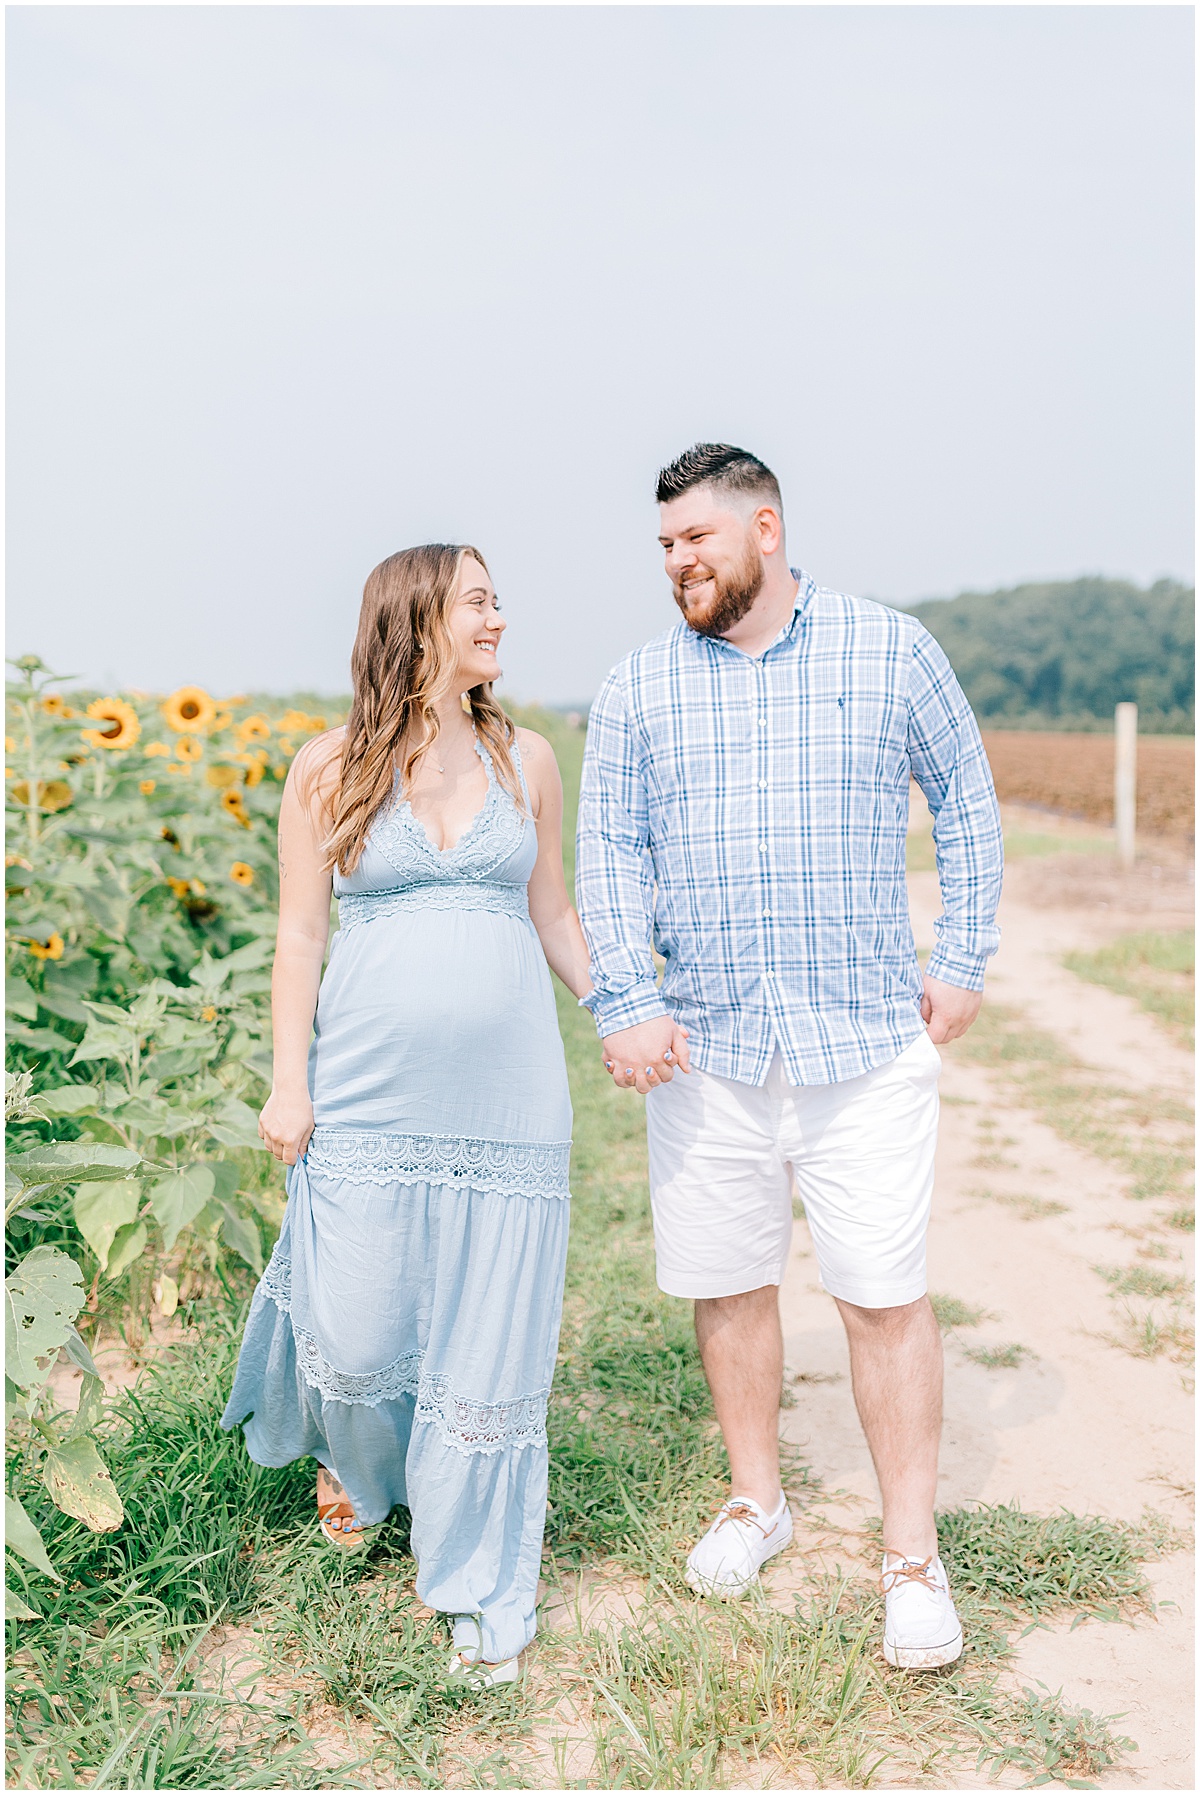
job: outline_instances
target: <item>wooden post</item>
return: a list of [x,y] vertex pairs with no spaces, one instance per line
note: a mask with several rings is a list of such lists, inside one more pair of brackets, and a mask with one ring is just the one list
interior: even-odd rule
[[1115,749],[1114,804],[1118,859],[1122,870],[1132,869],[1135,859],[1137,723],[1138,707],[1134,702],[1117,704],[1115,711]]

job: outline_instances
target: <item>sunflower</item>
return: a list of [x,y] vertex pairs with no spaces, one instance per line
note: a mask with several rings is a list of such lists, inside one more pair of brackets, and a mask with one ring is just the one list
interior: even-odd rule
[[206,768],[205,777],[207,782],[212,786],[223,789],[238,784],[241,777],[239,770],[236,766],[223,763],[210,765]]
[[192,773],[192,764],[182,764],[172,761],[167,767],[167,773],[190,778]]
[[211,726],[216,715],[216,706],[210,695],[198,686],[181,687],[162,702],[162,712],[169,726],[178,733],[206,730]]
[[282,764],[277,764],[271,768],[274,779],[282,783],[286,780],[288,769],[286,765]]
[[146,779],[139,782],[139,790],[141,794],[147,796],[151,795],[156,788],[156,781],[152,779]]
[[241,791],[235,787],[226,790],[222,793],[220,801],[221,807],[237,821],[240,825],[248,829],[252,826],[250,817],[245,811]]
[[253,741],[265,741],[271,736],[271,725],[268,719],[259,712],[242,720],[235,728],[235,734],[239,741],[244,744]]
[[246,863],[237,860],[230,866],[229,877],[232,882],[244,887],[248,887],[254,883],[255,875],[253,869]]
[[107,726],[81,730],[82,739],[93,747],[123,750],[132,746],[141,735],[141,725],[135,710],[124,700],[110,697],[96,700],[88,705],[86,715]]
[[232,723],[232,712],[227,708],[222,707],[217,709],[210,727],[213,732],[228,729]]
[[158,741],[147,743],[143,751],[147,757],[164,757],[169,758],[172,754],[172,750],[169,744]]
[[62,958],[64,950],[64,940],[58,932],[52,932],[46,941],[26,938],[26,946],[31,955],[37,959],[58,961]]
[[243,781],[246,786],[252,788],[258,785],[262,780],[264,770],[262,764],[257,760],[247,756],[243,774]]
[[212,1022],[216,1020],[218,1016],[218,1012],[215,1006],[207,1005],[201,1010],[201,1020],[208,1022]]
[[[72,803],[74,794],[70,785],[63,780],[51,780],[47,782],[37,781],[37,809],[46,812],[55,812],[65,808]],[[28,781],[22,781],[12,787],[11,796],[13,803],[29,808],[30,803],[30,787]]]
[[189,880],[172,876],[168,876],[166,881],[175,897],[181,900],[189,894]]
[[67,705],[61,694],[54,693],[44,695],[40,701],[40,707],[44,714],[51,716],[70,719],[77,713]]
[[175,752],[177,759],[182,762],[193,762],[199,760],[203,757],[203,746],[197,737],[190,735],[182,735],[176,745]]
[[281,736],[278,743],[279,751],[286,756],[289,760],[295,755],[295,745],[287,736]]

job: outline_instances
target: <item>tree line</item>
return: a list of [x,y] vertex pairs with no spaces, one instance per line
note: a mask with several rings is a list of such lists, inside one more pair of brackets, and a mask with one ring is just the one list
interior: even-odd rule
[[1146,589],[1125,581],[1090,576],[1071,581],[1023,584],[1014,588],[899,606],[917,616],[944,648],[981,723],[994,728],[1081,730],[1110,729],[1116,703],[1131,700],[1139,705],[1139,729],[1145,733],[1194,734],[1194,589],[1164,578]]

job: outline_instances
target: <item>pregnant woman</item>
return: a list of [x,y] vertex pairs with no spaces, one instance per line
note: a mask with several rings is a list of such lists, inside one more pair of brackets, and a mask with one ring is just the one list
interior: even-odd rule
[[[565,888],[561,856],[562,789],[553,752],[541,736],[513,726],[491,693],[504,623],[483,557],[471,547],[430,545],[391,555],[367,580],[352,661],[354,699],[347,724],[308,743],[294,759],[280,810],[280,920],[273,982],[274,1080],[259,1132],[288,1171],[289,1199],[278,1243],[253,1300],[224,1426],[243,1424],[250,1457],[267,1466],[315,1456],[319,1523],[329,1544],[354,1551],[396,1503],[410,1507],[421,1600],[453,1617],[449,1678],[481,1686],[516,1680],[519,1654],[532,1638],[547,1488],[546,1406],[557,1346],[567,1240],[571,1107],[547,961],[576,997],[590,989],[586,945]],[[323,980],[332,887],[340,922]]]

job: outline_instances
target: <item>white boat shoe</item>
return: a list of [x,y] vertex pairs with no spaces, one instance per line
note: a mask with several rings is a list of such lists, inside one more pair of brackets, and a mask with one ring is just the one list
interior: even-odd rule
[[777,1509],[771,1514],[749,1497],[732,1497],[723,1505],[710,1527],[689,1554],[684,1577],[692,1588],[704,1594],[722,1598],[741,1596],[757,1582],[760,1566],[789,1543],[793,1535],[792,1517],[785,1497],[781,1497]]
[[956,1660],[963,1651],[963,1633],[949,1590],[946,1571],[935,1554],[921,1561],[885,1553],[881,1587],[885,1597],[884,1655],[888,1663],[901,1669],[920,1670],[939,1668]]

